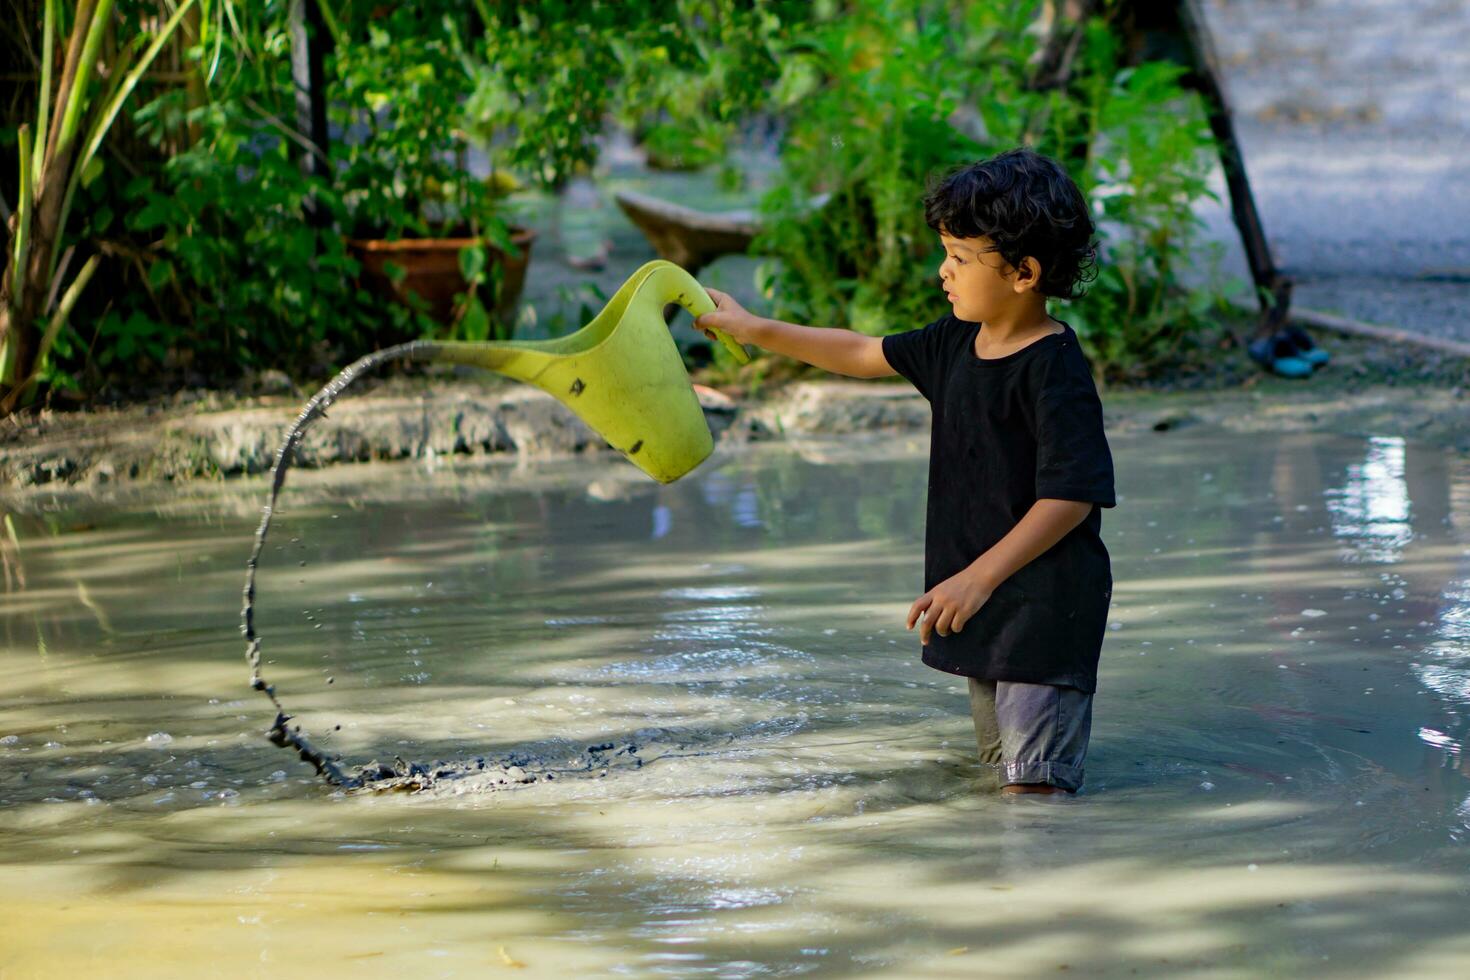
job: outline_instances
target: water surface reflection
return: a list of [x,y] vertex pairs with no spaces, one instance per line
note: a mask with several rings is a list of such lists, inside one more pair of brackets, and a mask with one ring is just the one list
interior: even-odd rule
[[900,618],[919,587],[925,440],[747,448],[667,488],[630,478],[624,463],[582,460],[541,466],[385,467],[294,477],[261,576],[260,620],[272,677],[305,726],[350,759],[464,759],[483,754],[570,765],[592,744],[637,743],[642,766],[616,760],[571,777],[509,789],[470,785],[417,796],[332,794],[259,736],[271,718],[246,687],[234,617],[260,488],[202,488],[100,504],[30,498],[8,504],[0,667],[0,970],[34,974],[156,975],[165,948],[180,974],[276,972],[313,958],[362,975],[478,975],[522,964],[531,975],[1031,975],[1044,972],[1463,974],[1470,964],[1464,917],[1470,791],[1465,746],[1470,689],[1470,474],[1460,460],[1395,439],[1236,436],[1193,430],[1116,439],[1122,503],[1103,520],[1117,579],[1085,793],[1071,801],[1002,800],[976,764],[961,685],[923,667]]

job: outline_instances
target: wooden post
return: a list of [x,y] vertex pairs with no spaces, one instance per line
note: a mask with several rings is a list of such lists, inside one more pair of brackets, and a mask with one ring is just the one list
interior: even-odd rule
[[1168,5],[1129,0],[1120,11],[1122,29],[1133,63],[1145,60],[1172,60],[1189,70],[1181,80],[1185,86],[1200,93],[1212,133],[1217,141],[1222,167],[1230,197],[1233,220],[1239,232],[1255,286],[1262,314],[1257,334],[1271,334],[1283,327],[1289,311],[1291,282],[1276,265],[1249,182],[1240,145],[1222,82],[1222,75],[1199,0],[1176,0]]

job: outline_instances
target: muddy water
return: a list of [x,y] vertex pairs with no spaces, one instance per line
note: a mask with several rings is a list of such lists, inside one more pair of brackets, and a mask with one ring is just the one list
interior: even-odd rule
[[349,762],[435,759],[561,771],[554,781],[447,780],[420,794],[335,792],[262,735],[273,713],[248,687],[237,628],[240,570],[258,515],[261,484],[87,503],[11,502],[0,613],[0,972],[8,977],[276,975],[305,968],[361,976],[1031,976],[1065,969],[1090,975],[1463,975],[1470,966],[1470,778],[1470,466],[1393,438],[1231,437],[1198,428],[1115,440],[1123,504],[1104,521],[1118,582],[1084,794],[1071,801],[1002,800],[976,763],[961,685],[921,666],[900,618],[919,580],[924,440],[720,453],[689,478],[660,488],[618,460],[424,470],[410,465],[293,475],[261,566],[258,613],[271,679],[300,722]]

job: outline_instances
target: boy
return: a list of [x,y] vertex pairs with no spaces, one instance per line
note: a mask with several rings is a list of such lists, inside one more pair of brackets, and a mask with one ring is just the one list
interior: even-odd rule
[[930,401],[933,419],[926,522],[925,591],[908,610],[907,627],[919,626],[925,664],[967,678],[982,762],[1001,765],[1003,793],[1075,793],[1082,784],[1097,666],[1112,587],[1109,556],[1100,538],[1100,507],[1114,507],[1113,470],[1096,389],[1074,331],[1047,314],[1046,297],[1072,298],[1095,263],[1094,229],[1083,196],[1059,164],[1028,149],[1018,149],[952,172],[926,196],[926,218],[946,249],[938,274],[953,312],[920,330],[875,339],[844,329],[811,328],[753,316],[727,295],[710,289],[718,308],[695,321],[699,329],[720,328],[737,339],[840,374],[863,378],[902,374]]

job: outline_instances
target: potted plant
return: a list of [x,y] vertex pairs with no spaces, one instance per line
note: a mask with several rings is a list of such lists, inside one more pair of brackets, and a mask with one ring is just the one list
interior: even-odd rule
[[[439,323],[452,327],[455,335],[471,340],[498,339],[509,335],[517,302],[522,292],[535,233],[530,229],[509,225],[489,208],[470,206],[419,225],[409,224],[373,235],[371,231],[347,239],[348,248],[361,266],[364,279],[382,294],[420,311]],[[369,223],[365,229],[386,227]],[[425,225],[422,235],[412,233]],[[473,180],[464,174],[462,184]]]
[[471,90],[471,63],[460,40],[467,25],[449,14],[430,15],[417,5],[363,6],[366,41],[341,46],[335,53],[334,102],[343,134],[332,150],[345,165],[334,175],[348,221],[347,245],[362,267],[362,280],[389,298],[412,307],[463,339],[498,339],[509,335],[535,232],[508,224],[501,201],[513,184],[493,172],[488,180],[473,176],[468,165],[472,134],[465,122],[464,103]]

